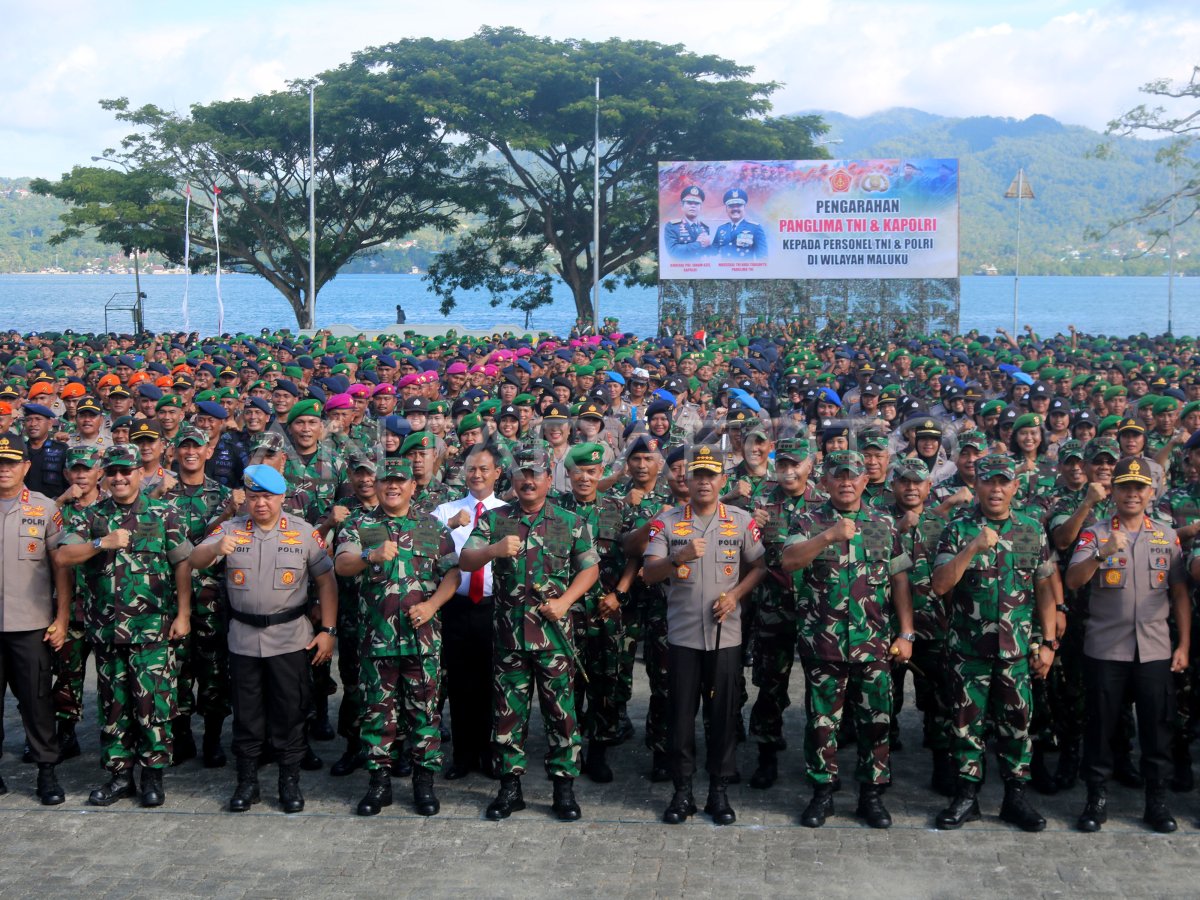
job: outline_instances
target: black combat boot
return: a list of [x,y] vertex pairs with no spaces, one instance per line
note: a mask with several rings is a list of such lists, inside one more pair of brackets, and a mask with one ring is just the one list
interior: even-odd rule
[[299,764],[300,768],[306,771],[319,771],[324,765],[322,758],[315,753],[310,740],[311,730],[311,723],[305,727],[305,753]]
[[56,776],[54,764],[42,763],[38,765],[38,772],[36,786],[36,794],[43,805],[59,805],[65,801],[65,793]]
[[244,812],[249,810],[253,804],[261,801],[261,795],[257,772],[258,767],[256,759],[238,757],[236,761],[237,779],[235,790],[229,801],[228,808],[230,812]]
[[723,777],[711,776],[709,783],[708,795],[704,810],[711,818],[714,825],[720,826],[733,824],[736,820],[736,815],[728,800],[727,793],[728,780]]
[[776,781],[778,777],[777,748],[773,745],[764,743],[759,745],[757,767],[750,777],[749,784],[751,788],[762,790],[769,789]]
[[62,762],[81,755],[81,750],[76,733],[76,723],[68,720],[59,720],[57,730],[57,737],[60,754],[59,762]]
[[665,752],[654,751],[653,755],[650,779],[651,783],[660,783],[670,781],[672,777],[670,772],[668,756]]
[[1192,769],[1192,759],[1189,746],[1183,739],[1173,740],[1172,754],[1174,767],[1172,777],[1169,784],[1171,790],[1177,792],[1191,792],[1194,787],[1194,777]]
[[1177,830],[1177,823],[1167,807],[1165,786],[1160,782],[1147,782],[1145,797],[1145,808],[1143,821],[1158,833],[1171,833]]
[[197,750],[191,726],[191,716],[179,716],[171,721],[171,730],[173,751],[171,766],[177,766],[196,757]]
[[675,792],[662,817],[663,822],[667,824],[682,824],[698,811],[694,800],[692,782],[691,778],[674,780]]
[[882,801],[882,795],[879,786],[870,784],[861,784],[856,816],[863,819],[871,828],[882,829],[890,828],[892,824],[892,819]]
[[366,763],[366,752],[358,738],[352,737],[347,740],[346,749],[340,758],[330,766],[330,775],[336,777],[344,777],[356,771]]
[[598,783],[611,783],[614,777],[613,772],[607,761],[607,743],[593,740],[588,745],[586,756],[585,772],[592,781]]
[[440,810],[440,803],[435,793],[434,786],[434,771],[419,766],[414,768],[412,784],[413,788],[414,808],[418,815],[425,816],[437,815]]
[[575,821],[581,817],[581,811],[573,792],[573,778],[562,776],[553,777],[553,796],[552,809],[560,821]]
[[513,812],[525,809],[526,805],[522,793],[520,776],[513,774],[503,774],[500,778],[500,786],[496,797],[486,810],[486,818],[497,821],[508,818]]
[[319,741],[330,741],[336,737],[336,731],[330,721],[328,713],[329,698],[327,694],[322,694],[314,699],[314,716],[310,723],[309,734],[312,739]]
[[1011,778],[1005,780],[1005,793],[1000,812],[1000,819],[1016,826],[1027,832],[1039,832],[1045,829],[1046,823],[1045,819],[1036,811],[1029,802],[1025,792],[1025,786],[1023,782]]
[[373,816],[379,814],[382,808],[392,805],[393,799],[390,774],[386,768],[381,767],[370,771],[368,790],[358,805],[356,811],[359,816]]
[[1040,742],[1034,742],[1032,750],[1030,773],[1030,783],[1037,792],[1044,795],[1053,795],[1057,793],[1058,789],[1057,783],[1046,762],[1044,747]]
[[959,777],[954,796],[950,805],[939,813],[936,819],[936,827],[940,830],[952,830],[960,828],[966,822],[977,821],[981,818],[981,814],[977,798],[979,784]]
[[162,806],[165,800],[165,793],[163,785],[163,769],[143,767],[141,781],[140,802],[143,807],[152,808]]
[[937,793],[943,796],[951,797],[955,795],[957,784],[957,768],[953,756],[949,751],[935,750],[933,754],[933,767],[931,781],[931,788]]
[[1103,782],[1088,782],[1087,787],[1087,799],[1084,807],[1078,818],[1076,823],[1078,830],[1087,833],[1094,833],[1100,831],[1103,825],[1107,820],[1107,806],[1106,787]]
[[299,784],[299,766],[294,764],[286,766],[281,764],[279,769],[278,788],[280,805],[284,813],[297,813],[303,811],[305,803]]
[[1080,761],[1078,741],[1067,742],[1060,742],[1060,749],[1054,777],[1056,785],[1059,791],[1067,791],[1074,787],[1078,779]]
[[90,805],[106,807],[123,798],[136,796],[136,790],[130,770],[123,770],[113,773],[109,782],[91,792],[88,801]]
[[202,750],[203,764],[205,768],[223,768],[227,763],[227,758],[222,746],[221,740],[224,716],[213,716],[204,717],[204,732],[202,744]]
[[815,785],[811,799],[801,815],[801,823],[804,827],[815,828],[823,826],[828,816],[832,815],[834,809],[833,796],[835,788],[832,783],[822,783]]

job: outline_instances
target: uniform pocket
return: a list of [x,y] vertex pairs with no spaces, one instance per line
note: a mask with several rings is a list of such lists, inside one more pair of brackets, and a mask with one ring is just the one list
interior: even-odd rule
[[274,573],[274,579],[273,588],[280,590],[292,590],[300,581],[303,574],[303,570],[297,567],[288,567],[286,568],[277,568]]

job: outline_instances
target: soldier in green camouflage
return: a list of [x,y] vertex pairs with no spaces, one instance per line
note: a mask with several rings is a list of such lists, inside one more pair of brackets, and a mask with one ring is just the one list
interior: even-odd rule
[[568,453],[567,462],[571,491],[557,495],[554,500],[556,505],[576,514],[586,522],[595,538],[600,568],[599,579],[582,601],[572,607],[573,629],[580,652],[580,666],[575,686],[576,708],[588,741],[584,770],[592,780],[601,783],[611,782],[614,776],[607,762],[607,748],[618,741],[619,735],[620,668],[622,641],[619,616],[614,615],[613,602],[627,593],[636,575],[636,564],[628,564],[619,546],[620,529],[625,510],[624,500],[619,496],[598,494],[598,486],[604,475],[605,447],[598,443],[588,442],[574,445]]
[[378,507],[356,510],[338,532],[335,566],[339,576],[358,579],[358,628],[363,714],[359,733],[366,750],[370,781],[367,793],[357,807],[358,815],[375,815],[392,802],[389,769],[404,745],[398,739],[401,718],[411,739],[414,806],[419,815],[433,816],[441,809],[432,784],[442,762],[438,699],[440,679],[441,631],[438,610],[453,596],[459,582],[457,558],[449,531],[430,515],[413,509],[410,502],[416,486],[408,460],[385,459],[377,486]]
[[752,788],[766,789],[772,786],[778,777],[777,753],[787,747],[783,732],[783,713],[790,704],[788,685],[795,655],[797,635],[796,576],[783,572],[781,556],[786,536],[794,532],[797,520],[823,497],[817,488],[808,481],[813,462],[808,441],[802,437],[782,438],[775,447],[775,475],[777,483],[753,513],[762,531],[768,574],[755,591],[757,595],[753,639],[756,646],[752,670],[752,679],[759,692],[750,714],[749,735],[758,745],[758,765],[749,782]]
[[820,827],[833,810],[832,796],[838,772],[837,753],[838,733],[850,686],[857,685],[859,692],[853,713],[857,720],[859,802],[856,814],[874,828],[888,828],[893,822],[882,801],[882,791],[890,781],[891,658],[904,663],[910,658],[914,638],[908,576],[911,562],[901,545],[893,517],[861,502],[867,476],[861,453],[842,449],[826,454],[822,486],[830,498],[799,518],[781,556],[784,571],[802,571],[806,589],[799,612],[800,651],[806,674],[806,705],[805,756],[807,775],[815,790],[800,820],[807,827]]
[[480,518],[460,554],[460,568],[467,573],[493,562],[496,654],[495,659],[493,739],[500,759],[501,783],[497,796],[486,812],[489,819],[500,820],[525,807],[520,780],[526,769],[524,742],[528,729],[531,692],[536,688],[550,746],[546,767],[554,782],[554,811],[561,820],[579,819],[580,811],[573,794],[573,782],[579,771],[580,740],[572,690],[576,651],[572,641],[570,607],[583,598],[599,577],[598,558],[589,526],[577,516],[546,501],[552,480],[545,456],[533,450],[521,450],[514,463],[513,480],[517,495],[516,505],[489,510]]
[[[179,715],[171,725],[175,744],[174,765],[196,755],[196,747],[192,738],[191,715],[198,711],[204,720],[203,757],[205,767],[216,768],[225,766],[226,758],[220,742],[223,722],[231,713],[227,643],[221,609],[223,598],[220,578],[211,570],[192,574],[191,633],[175,647],[179,666],[178,697]],[[205,464],[210,454],[207,433],[186,423],[179,428],[174,441],[177,479],[161,498],[177,511],[189,541],[195,546],[204,538],[211,527],[235,515],[245,498],[243,489],[232,490],[206,475]]]
[[415,485],[412,503],[420,512],[431,513],[439,505],[451,499],[452,495],[446,486],[436,478],[438,469],[437,454],[437,436],[427,431],[409,433],[399,448],[399,455],[409,460],[412,467]]
[[888,435],[880,428],[870,426],[859,431],[856,437],[857,446],[863,457],[868,480],[862,496],[863,503],[887,511],[892,505],[893,497],[889,475],[890,456]]
[[105,451],[102,463],[112,496],[93,505],[64,539],[60,561],[63,566],[85,565],[94,593],[84,613],[86,631],[95,648],[98,677],[97,697],[101,720],[102,765],[111,773],[111,781],[91,792],[89,803],[103,807],[135,794],[132,772],[135,764],[142,764],[141,805],[160,806],[164,801],[162,770],[170,764],[172,751],[171,720],[175,717],[177,669],[171,642],[185,638],[190,631],[191,571],[188,560],[192,547],[176,510],[140,493],[141,471],[137,449],[129,445],[116,445]]
[[[939,538],[932,577],[933,592],[948,599],[947,647],[952,660],[952,691],[954,711],[954,745],[959,778],[953,802],[937,816],[937,828],[950,830],[981,817],[976,794],[983,779],[984,729],[990,716],[998,736],[997,750],[1006,788],[1000,818],[1030,832],[1045,829],[1045,819],[1030,805],[1023,788],[1029,779],[1031,676],[1045,677],[1058,647],[1055,610],[1057,569],[1050,558],[1046,535],[1037,521],[1011,508],[1019,485],[1016,459],[998,454],[976,462],[976,504],[951,520]],[[1042,642],[1035,652],[1033,641],[1034,618],[1040,621]]]

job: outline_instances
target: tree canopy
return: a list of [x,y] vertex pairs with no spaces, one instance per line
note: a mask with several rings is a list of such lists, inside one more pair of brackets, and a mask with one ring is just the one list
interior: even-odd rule
[[[657,164],[659,160],[809,158],[826,156],[812,141],[825,130],[818,116],[768,118],[775,83],[750,81],[752,70],[720,57],[695,55],[682,46],[616,39],[599,42],[539,38],[512,28],[485,28],[465,40],[409,39],[356,53],[353,64],[384,90],[420,99],[425,113],[483,157],[479,170],[487,188],[485,216],[430,267],[429,278],[447,313],[453,306],[455,290],[485,288],[496,305],[508,298],[517,309],[531,309],[549,302],[555,276],[546,271],[546,263],[572,289],[579,315],[590,322],[592,273],[598,264],[601,277],[617,274],[628,284],[654,281],[653,253],[657,246]],[[592,247],[595,81],[600,78],[600,251]]]

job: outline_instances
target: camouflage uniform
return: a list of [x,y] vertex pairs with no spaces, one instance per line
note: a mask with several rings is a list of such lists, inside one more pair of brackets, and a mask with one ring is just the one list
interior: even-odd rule
[[178,513],[164,502],[140,495],[132,506],[123,507],[109,497],[88,508],[62,543],[88,543],[122,527],[130,532],[130,545],[123,550],[103,551],[84,564],[94,592],[84,612],[86,633],[95,646],[103,767],[114,773],[129,772],[138,761],[146,768],[161,769],[170,765],[172,749],[170,722],[178,714],[176,700],[177,668],[174,651],[167,639],[171,623],[176,614],[176,597],[172,567],[187,559],[192,549]]
[[[1175,715],[1172,738],[1172,754],[1178,764],[1190,763],[1190,741],[1200,715],[1197,699],[1200,694],[1200,672],[1200,649],[1192,647],[1191,652],[1191,667],[1187,670],[1173,675],[1175,686]],[[1200,521],[1200,482],[1190,481],[1168,490],[1156,504],[1155,518],[1170,524],[1174,530]],[[1197,635],[1197,586],[1189,580],[1189,592],[1192,608],[1192,633]],[[1170,636],[1173,646],[1178,644],[1177,626],[1172,615]],[[1194,538],[1183,547],[1185,555],[1193,551],[1199,544]],[[1178,471],[1182,472],[1184,466],[1180,460]]]
[[1030,723],[1031,707],[1030,651],[1035,615],[1034,580],[1052,577],[1054,569],[1044,531],[1036,520],[1015,510],[1003,522],[987,519],[977,505],[953,518],[939,537],[934,568],[952,561],[987,525],[1000,535],[995,549],[974,555],[963,577],[950,593],[947,646],[952,662],[951,686],[954,709],[954,751],[961,779],[980,783],[983,779],[985,722],[990,718],[998,734],[997,752],[1005,779],[1028,781],[1031,755]]
[[438,698],[440,679],[441,627],[439,616],[415,628],[407,611],[428,598],[458,562],[449,531],[430,515],[411,511],[406,516],[390,516],[377,508],[356,510],[343,524],[337,536],[337,553],[360,554],[389,540],[396,542],[398,554],[388,562],[370,565],[357,579],[358,596],[357,634],[362,712],[359,736],[366,749],[368,770],[386,770],[401,751],[403,733],[411,737],[412,764],[433,771],[441,768],[442,760]]
[[893,517],[865,505],[853,512],[839,511],[828,500],[799,518],[787,545],[813,539],[845,517],[852,520],[858,528],[850,541],[826,547],[802,574],[804,591],[800,599],[800,649],[806,675],[806,702],[805,757],[808,778],[815,784],[830,784],[838,774],[837,737],[849,688],[856,685],[860,691],[854,711],[858,738],[857,780],[864,784],[883,785],[890,782],[889,738],[892,685],[889,649],[893,636],[891,576],[908,571],[912,563],[902,548]]
[[[82,719],[86,661],[93,648],[84,627],[84,611],[94,600],[86,566],[77,566],[73,572],[73,597],[66,639],[54,658],[54,680],[52,689],[56,718],[62,722],[77,723]],[[89,507],[81,507],[69,502],[61,508],[66,533],[72,532],[84,519]]]
[[483,549],[502,537],[514,534],[522,538],[523,551],[516,557],[493,560],[495,641],[493,741],[500,759],[500,773],[522,775],[526,768],[525,740],[529,723],[531,691],[536,687],[550,745],[546,768],[552,776],[579,777],[580,742],[572,686],[574,673],[571,616],[552,624],[538,612],[542,602],[561,595],[578,573],[599,563],[589,526],[577,516],[548,501],[531,517],[516,506],[493,509],[480,518],[463,548],[467,550]]

